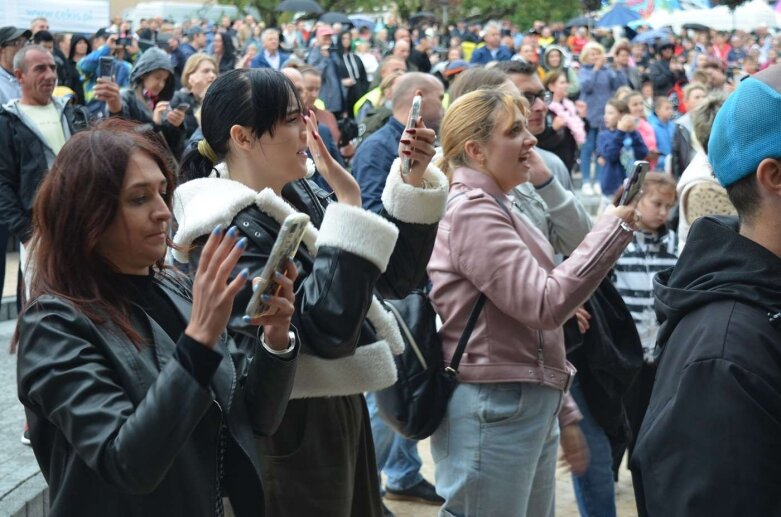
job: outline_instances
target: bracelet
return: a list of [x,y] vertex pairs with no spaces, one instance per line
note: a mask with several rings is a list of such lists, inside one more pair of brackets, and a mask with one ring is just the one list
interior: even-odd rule
[[285,355],[289,354],[294,351],[296,343],[296,334],[292,331],[288,331],[288,348],[284,350],[276,350],[269,346],[265,339],[265,335],[260,332],[261,326],[258,330],[259,336],[259,340],[261,344],[267,351],[273,355]]
[[546,181],[539,185],[533,185],[536,191],[544,188],[551,184],[555,178],[551,172],[551,175]]

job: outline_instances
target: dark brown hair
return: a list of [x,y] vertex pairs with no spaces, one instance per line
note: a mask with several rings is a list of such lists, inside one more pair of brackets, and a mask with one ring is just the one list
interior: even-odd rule
[[[97,252],[96,247],[108,227],[117,215],[119,200],[125,175],[132,153],[144,152],[157,163],[168,183],[164,199],[170,211],[175,180],[172,163],[159,136],[143,126],[127,121],[112,118],[92,129],[78,133],[67,141],[39,188],[33,207],[33,234],[30,246],[30,263],[32,270],[29,307],[41,295],[52,295],[68,300],[92,321],[99,324],[112,320],[137,346],[142,340],[130,323],[130,303],[125,293],[118,289],[111,277],[117,270]],[[159,270],[163,268],[163,258],[154,263]]]

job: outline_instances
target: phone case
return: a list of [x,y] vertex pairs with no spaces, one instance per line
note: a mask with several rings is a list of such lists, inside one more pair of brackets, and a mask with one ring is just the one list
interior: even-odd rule
[[[406,125],[406,129],[410,129],[414,127],[419,116],[422,102],[422,98],[416,95],[413,99],[410,115]],[[411,159],[407,157],[402,157],[401,168],[402,175],[407,176],[410,173]]]
[[651,165],[646,161],[635,161],[632,169],[633,173],[629,179],[620,201],[620,205],[626,205],[632,202],[639,193],[646,175]]
[[282,273],[285,269],[287,259],[292,259],[296,253],[310,219],[307,215],[298,213],[287,216],[283,223],[268,260],[261,274],[259,283],[245,310],[245,314],[251,318],[267,315],[271,308],[261,300],[263,295],[277,295],[279,287],[274,277],[277,272]]

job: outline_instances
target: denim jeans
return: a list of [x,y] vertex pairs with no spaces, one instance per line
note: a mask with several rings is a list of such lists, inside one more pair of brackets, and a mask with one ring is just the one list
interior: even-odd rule
[[[591,181],[591,170],[592,156],[597,150],[597,141],[599,130],[600,129],[591,127],[588,131],[586,141],[581,145],[580,154],[580,166],[582,173],[583,186]],[[602,168],[597,161],[595,165],[595,175],[594,182],[598,183]]]
[[573,475],[573,483],[576,499],[581,517],[616,517],[614,478],[612,467],[613,462],[612,453],[609,441],[603,430],[594,419],[590,412],[576,378],[571,389],[572,395],[576,402],[583,417],[580,423],[581,429],[586,439],[590,453],[590,462],[588,468],[584,474],[580,476]]
[[466,516],[475,517],[514,516],[553,517],[555,507],[555,472],[559,433],[557,417],[562,399],[561,391],[529,383],[464,384],[457,387],[450,402],[444,420],[431,439],[432,454],[436,465],[436,492],[447,500],[440,511],[440,516]]
[[404,490],[416,485],[423,480],[420,470],[422,462],[417,450],[417,441],[404,438],[391,429],[380,417],[373,393],[366,393],[366,400],[370,417],[378,470],[385,473],[387,477],[386,486],[392,490]]

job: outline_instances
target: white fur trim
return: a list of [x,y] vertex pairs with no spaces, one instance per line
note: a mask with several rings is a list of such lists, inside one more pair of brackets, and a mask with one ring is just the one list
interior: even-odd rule
[[391,216],[405,223],[436,224],[444,215],[449,187],[449,183],[446,176],[435,166],[430,164],[423,177],[431,186],[427,188],[417,188],[407,184],[402,179],[400,167],[401,160],[397,158],[392,165],[381,198],[384,207]]
[[395,383],[397,379],[397,371],[388,345],[383,340],[372,344],[358,347],[352,356],[330,360],[303,353],[299,357],[291,399],[333,396],[343,396],[381,390]]
[[230,180],[214,178],[203,178],[187,182],[175,189],[173,203],[174,215],[178,224],[177,232],[174,238],[174,243],[183,250],[172,250],[173,258],[182,263],[189,263],[189,247],[195,239],[210,233],[217,224],[221,224],[224,230],[238,212],[252,204],[255,198],[256,194],[253,190],[238,182]]
[[387,342],[393,355],[400,355],[404,350],[405,346],[398,323],[393,314],[386,310],[375,297],[374,297],[367,313],[367,317],[374,326],[378,335]]
[[384,218],[374,213],[364,209],[341,203],[332,203],[327,207],[317,240],[317,246],[332,246],[349,252],[359,256],[371,262],[384,272],[394,248],[398,235],[398,228]]

